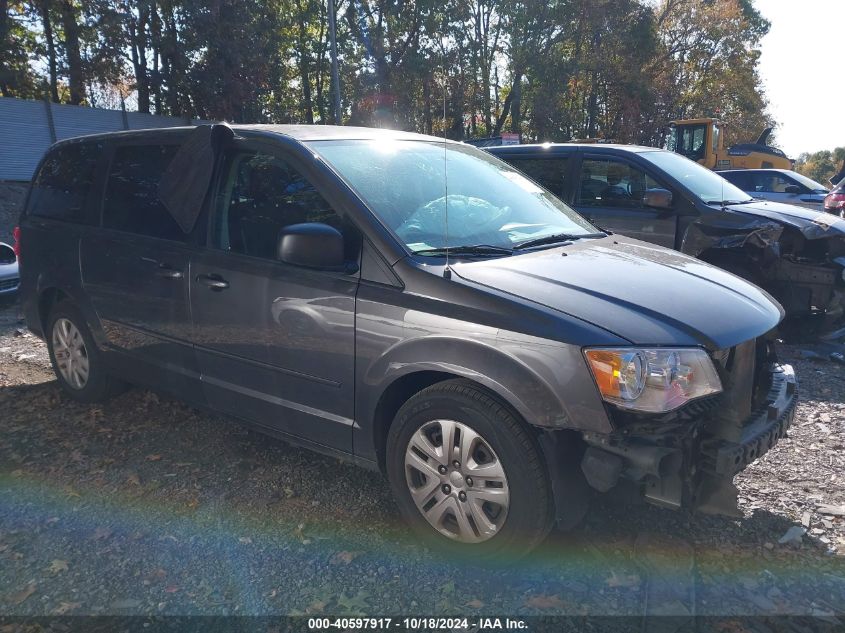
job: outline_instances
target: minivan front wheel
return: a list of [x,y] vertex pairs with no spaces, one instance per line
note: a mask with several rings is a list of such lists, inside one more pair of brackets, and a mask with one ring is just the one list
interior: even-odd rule
[[60,302],[50,313],[46,336],[51,363],[59,382],[67,394],[76,400],[87,403],[98,402],[117,394],[125,388],[124,384],[109,374],[84,318],[77,308],[68,302]]
[[510,503],[510,493],[504,468],[495,452],[484,438],[468,425],[454,420],[435,420],[425,424],[414,433],[405,451],[405,467],[406,483],[419,512],[433,528],[448,538],[467,543],[482,542],[495,536],[505,524]]
[[466,381],[452,380],[431,386],[408,400],[398,413],[388,436],[387,470],[401,512],[417,533],[435,545],[482,558],[521,555],[533,548],[547,535],[552,523],[553,505],[547,473],[536,442],[519,419],[485,391]]

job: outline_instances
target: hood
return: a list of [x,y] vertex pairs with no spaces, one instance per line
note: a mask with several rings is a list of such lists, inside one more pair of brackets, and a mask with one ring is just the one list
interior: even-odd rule
[[677,252],[620,236],[613,236],[595,240],[584,240],[565,246],[490,260],[455,263],[452,272],[466,280],[508,293],[586,321],[639,345],[701,345],[711,350],[724,349],[764,334],[776,326],[783,316],[783,309],[765,291],[727,272]]
[[763,217],[797,228],[807,239],[816,239],[841,236],[845,236],[845,220],[829,213],[816,211],[799,206],[769,201],[757,200],[746,204],[726,205],[728,210],[739,213]]

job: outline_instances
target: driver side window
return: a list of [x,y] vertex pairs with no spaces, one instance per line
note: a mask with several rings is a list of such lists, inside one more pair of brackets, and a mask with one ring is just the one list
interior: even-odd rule
[[585,159],[581,164],[579,191],[576,202],[581,206],[594,207],[611,207],[644,208],[643,197],[647,190],[661,188],[661,185],[645,172],[625,162],[613,159]]
[[758,192],[779,193],[786,193],[786,187],[798,184],[778,174],[764,173],[756,173],[752,175],[754,183],[754,190]]
[[258,152],[236,152],[228,157],[224,180],[218,198],[214,244],[220,249],[260,258],[275,260],[278,239],[282,228],[294,224],[320,222],[344,232],[344,222],[328,203],[300,173],[284,160],[270,154]]

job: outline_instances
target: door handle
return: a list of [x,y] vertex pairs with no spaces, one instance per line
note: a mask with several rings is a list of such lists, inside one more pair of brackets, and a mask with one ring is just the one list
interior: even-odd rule
[[221,291],[229,287],[229,282],[218,275],[214,274],[203,274],[197,276],[196,281],[206,286],[210,289],[216,291]]

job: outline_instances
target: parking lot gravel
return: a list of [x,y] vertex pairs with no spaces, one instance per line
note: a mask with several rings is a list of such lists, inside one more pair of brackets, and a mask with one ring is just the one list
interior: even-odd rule
[[619,505],[597,498],[584,525],[570,533],[555,533],[529,558],[481,568],[468,560],[447,559],[419,545],[400,521],[385,480],[380,475],[285,444],[223,418],[195,410],[165,396],[136,388],[102,405],[81,405],[64,396],[52,375],[44,343],[27,332],[14,307],[0,312],[0,615],[315,614],[526,615],[813,615],[834,626],[845,626],[845,367],[827,360],[829,346],[782,346],[781,354],[798,372],[801,401],[790,435],[738,477],[742,519],[682,514],[646,505]]

